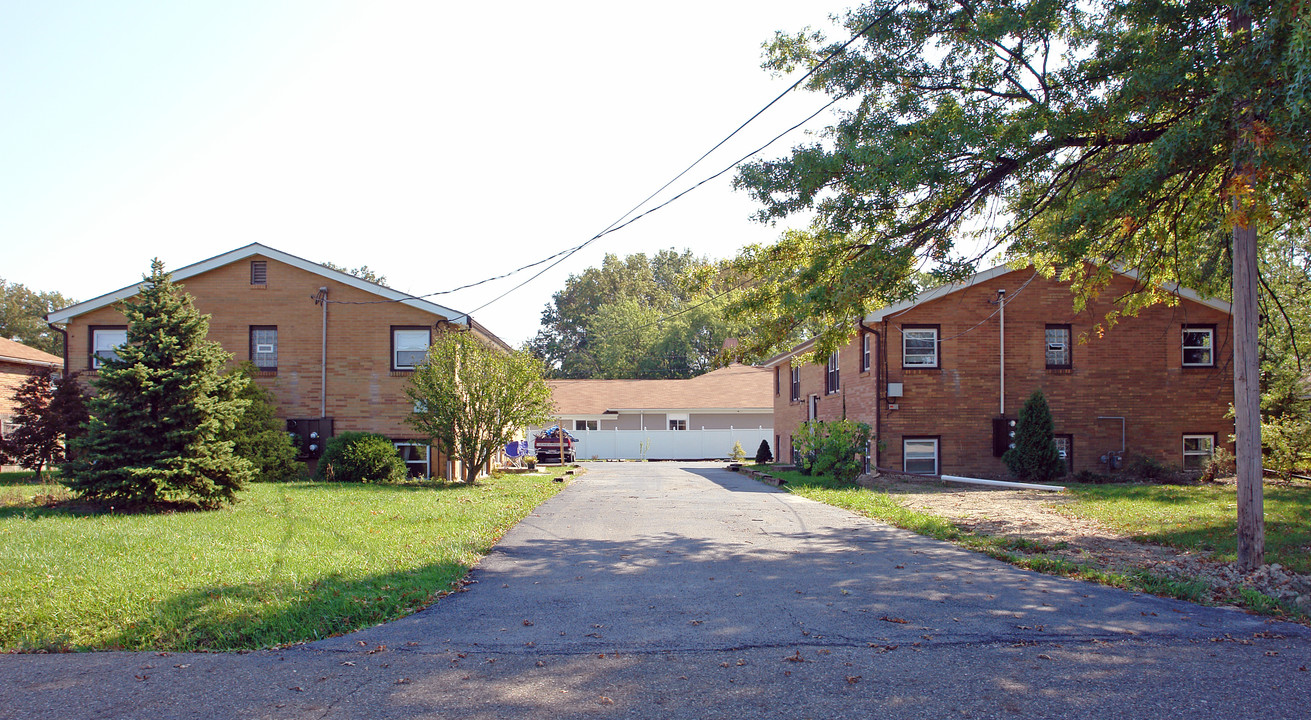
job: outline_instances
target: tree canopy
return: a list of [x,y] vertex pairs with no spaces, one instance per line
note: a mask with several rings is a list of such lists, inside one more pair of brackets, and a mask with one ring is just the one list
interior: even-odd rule
[[484,341],[469,332],[445,332],[437,334],[429,347],[425,362],[414,371],[407,393],[415,404],[415,411],[408,419],[411,426],[422,433],[449,456],[461,460],[466,481],[471,483],[497,452],[527,426],[544,424],[554,409],[550,389],[544,380],[542,363],[526,351],[507,352]]
[[726,340],[748,333],[750,326],[727,310],[727,295],[737,277],[716,263],[687,251],[663,250],[650,257],[640,252],[623,258],[607,254],[601,265],[571,276],[542,313],[542,328],[527,348],[544,361],[549,375],[564,378],[689,378],[714,369]]
[[41,292],[32,290],[21,284],[8,282],[0,278],[0,336],[17,341],[31,347],[62,357],[64,352],[62,336],[49,328],[44,318],[50,312],[74,304],[73,300],[57,292]]
[[767,49],[765,67],[778,72],[813,69],[807,88],[839,100],[836,119],[812,142],[795,148],[789,157],[755,162],[741,168],[734,182],[762,203],[759,219],[769,222],[813,212],[812,228],[788,234],[776,246],[748,248],[739,259],[742,268],[761,279],[739,307],[775,320],[755,342],[756,346],[781,343],[801,317],[821,320],[825,353],[851,332],[850,319],[914,293],[921,268],[939,282],[967,275],[987,251],[1000,248],[1049,274],[1075,281],[1083,295],[1104,287],[1111,264],[1137,269],[1145,291],[1122,299],[1126,312],[1162,298],[1154,284],[1180,284],[1215,293],[1228,275],[1228,233],[1236,220],[1275,229],[1308,216],[1307,150],[1311,143],[1311,4],[1296,0],[1238,3],[1251,28],[1236,27],[1230,4],[1152,0],[981,0],[969,2],[898,2],[879,0],[848,12],[842,24],[860,39],[844,47],[815,32],[779,33]]

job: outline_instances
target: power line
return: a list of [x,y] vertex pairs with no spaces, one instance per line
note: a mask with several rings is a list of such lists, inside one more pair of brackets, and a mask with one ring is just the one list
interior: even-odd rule
[[[705,184],[718,178],[747,160],[763,151],[783,137],[805,124],[830,108],[849,94],[841,94],[800,122],[793,125],[755,150],[743,156],[725,168],[683,191],[661,204],[629,219],[626,219],[688,173],[708,157],[840,54],[876,25],[882,22],[899,7],[900,3],[890,7],[855,33],[844,43],[830,53],[801,77],[683,170],[604,229],[578,245],[562,250],[543,259],[498,276],[487,278],[452,289],[412,296],[404,299],[423,298],[452,293],[505,278],[554,260],[551,264],[517,285],[466,314],[471,315],[501,300],[536,279],[597,240],[619,230],[665,207]],[[404,300],[376,301],[326,301],[333,304],[379,304]]]

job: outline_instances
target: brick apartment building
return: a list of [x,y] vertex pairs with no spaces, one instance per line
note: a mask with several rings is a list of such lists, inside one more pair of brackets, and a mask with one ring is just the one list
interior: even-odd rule
[[1025,270],[1000,267],[978,273],[966,281],[929,290],[908,301],[881,309],[865,317],[853,339],[823,365],[796,361],[813,347],[808,342],[765,363],[775,371],[774,423],[779,459],[793,461],[792,437],[801,421],[847,418],[870,424],[878,438],[874,461],[880,467],[907,472],[1003,478],[1009,474],[999,456],[1008,442],[1008,427],[1034,389],[1042,388],[1051,408],[1058,442],[1070,471],[1106,471],[1115,458],[1142,455],[1173,466],[1197,468],[1219,447],[1228,445],[1234,424],[1226,416],[1233,390],[1230,305],[1181,288],[1174,291],[1176,305],[1156,304],[1098,334],[1115,297],[1142,289],[1132,273],[1117,273],[1098,299],[1076,314],[1069,286]]
[[[255,381],[273,393],[277,413],[300,438],[303,458],[313,463],[327,438],[345,431],[370,431],[392,438],[414,475],[458,477],[458,468],[405,423],[414,408],[405,391],[410,377],[435,333],[466,329],[508,350],[509,346],[462,313],[256,243],[173,271],[172,276],[193,298],[198,311],[211,315],[209,338],[218,342],[240,362],[249,360],[259,369]],[[66,370],[94,373],[101,360],[126,339],[126,321],[115,304],[138,293],[138,284],[50,313],[48,321],[66,326]]]

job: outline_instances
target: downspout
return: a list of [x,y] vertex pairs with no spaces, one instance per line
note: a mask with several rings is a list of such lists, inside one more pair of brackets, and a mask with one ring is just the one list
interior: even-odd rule
[[874,336],[878,345],[877,350],[878,355],[871,359],[875,376],[875,408],[874,438],[875,436],[873,466],[877,467],[879,460],[879,446],[883,439],[881,435],[881,401],[883,372],[880,363],[880,356],[885,356],[885,350],[883,346],[883,338],[879,330],[867,326],[862,318],[858,326]]
[[326,365],[327,343],[327,302],[328,288],[324,286],[319,288],[319,295],[315,302],[322,305],[321,350],[321,386],[320,419],[326,418]]
[[1000,321],[999,348],[1000,348],[999,367],[999,378],[1000,382],[999,401],[999,415],[1005,417],[1005,316],[1004,312],[1006,291],[1004,287],[997,290],[998,298]]
[[68,334],[66,330],[48,322],[47,324],[49,328],[61,334],[63,343],[63,377],[68,378],[70,373],[69,358],[69,347]]

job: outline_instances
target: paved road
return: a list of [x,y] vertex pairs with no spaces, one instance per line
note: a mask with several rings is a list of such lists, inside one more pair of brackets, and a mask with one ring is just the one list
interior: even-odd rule
[[0,718],[504,718],[808,718],[1215,717],[1305,718],[1311,703],[1311,632],[1300,626],[1035,574],[778,491],[710,465],[600,464],[511,531],[475,571],[468,589],[402,621],[285,651],[222,655],[133,653],[0,656]]

